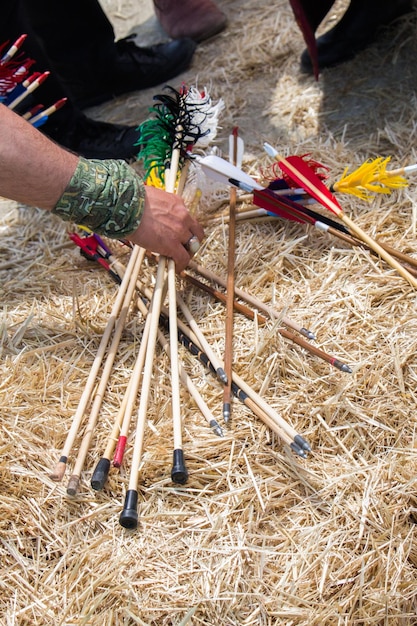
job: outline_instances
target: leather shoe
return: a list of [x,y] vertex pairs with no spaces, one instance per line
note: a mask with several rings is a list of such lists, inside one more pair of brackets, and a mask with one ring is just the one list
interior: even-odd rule
[[[395,19],[413,10],[411,0],[388,1],[375,3],[362,1],[352,2],[341,20],[330,30],[317,39],[318,64],[320,69],[337,65],[353,58],[361,51],[374,42],[381,28],[390,25]],[[301,56],[301,68],[304,72],[313,73],[312,61],[306,49]]]
[[196,43],[187,37],[174,41],[145,48],[138,47],[134,42],[135,34],[116,42],[117,57],[105,66],[102,73],[98,73],[96,65],[86,71],[79,68],[76,76],[71,72],[71,68],[61,66],[58,70],[62,81],[72,97],[72,102],[81,109],[103,103],[119,95],[160,85],[183,72],[189,67],[196,48]]
[[48,123],[39,129],[57,143],[75,153],[86,158],[105,159],[122,159],[129,162],[135,159],[140,149],[140,133],[139,128],[93,120],[78,112],[74,117],[70,116],[63,124],[53,126]]
[[171,38],[176,39],[183,37],[188,37],[197,42],[205,40],[219,33],[226,27],[227,19],[225,15],[216,5],[212,0],[154,0],[154,7],[155,13],[162,27]]

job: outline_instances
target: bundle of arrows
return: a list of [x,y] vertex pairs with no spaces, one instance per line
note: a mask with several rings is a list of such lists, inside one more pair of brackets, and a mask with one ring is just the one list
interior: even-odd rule
[[31,68],[35,64],[34,60],[24,55],[22,50],[27,34],[23,34],[13,43],[3,43],[0,47],[0,102],[20,115],[36,128],[44,125],[52,115],[66,104],[68,98],[64,97],[47,107],[40,103],[35,105],[28,105],[29,96],[48,79],[50,71],[41,72],[37,71],[31,72]]
[[[112,466],[119,469],[124,463],[126,446],[130,443],[131,464],[128,485],[119,521],[124,528],[135,529],[138,524],[138,486],[157,341],[170,359],[171,396],[173,425],[173,458],[171,478],[175,484],[185,484],[188,478],[182,437],[183,419],[181,413],[179,386],[183,383],[215,435],[222,437],[223,430],[180,360],[178,345],[185,346],[216,378],[223,395],[223,418],[226,426],[230,419],[230,394],[239,399],[300,458],[306,459],[311,449],[307,440],[262,397],[235,372],[232,366],[233,332],[233,316],[238,313],[261,324],[276,323],[281,336],[344,373],[353,373],[348,364],[312,344],[314,334],[282,313],[234,285],[234,228],[236,218],[236,189],[253,195],[253,204],[268,214],[315,226],[352,244],[363,246],[382,258],[413,286],[417,285],[415,278],[417,264],[413,259],[371,239],[346,216],[334,194],[348,191],[362,197],[370,193],[387,192],[405,185],[407,170],[387,172],[385,159],[365,164],[360,171],[343,177],[329,188],[324,182],[325,176],[319,172],[321,165],[301,157],[281,157],[269,144],[265,144],[266,153],[279,165],[281,175],[266,187],[241,170],[243,144],[236,127],[231,134],[229,162],[216,155],[202,156],[195,147],[206,148],[216,135],[219,114],[223,106],[221,101],[214,105],[206,91],[183,87],[179,92],[168,86],[168,93],[156,96],[151,118],[142,125],[143,148],[138,158],[143,161],[148,184],[162,185],[173,194],[183,192],[189,168],[200,168],[204,175],[228,186],[231,190],[227,216],[229,223],[229,248],[227,277],[220,276],[193,260],[180,277],[183,282],[226,305],[224,354],[220,355],[209,342],[178,289],[173,262],[136,246],[131,247],[127,266],[100,236],[90,231],[73,232],[70,236],[85,257],[99,263],[119,285],[114,305],[52,478],[61,482],[77,437],[82,436],[66,492],[72,496],[78,492],[80,480],[129,310],[133,307],[142,317],[142,337],[134,366],[105,448],[92,474],[91,485],[94,490],[103,490]],[[309,206],[314,201],[337,215],[337,221],[312,210]],[[145,263],[150,272],[156,267],[153,282],[146,281],[142,269]],[[126,252],[126,242],[120,242]]]
[[[59,482],[63,479],[76,438],[82,436],[67,487],[68,495],[76,494],[108,384],[125,322],[133,300],[143,317],[143,332],[135,364],[105,449],[92,475],[91,486],[97,490],[103,488],[112,464],[115,468],[122,465],[128,440],[132,442],[129,481],[119,522],[125,528],[136,528],[138,523],[138,485],[155,353],[157,340],[170,357],[171,394],[173,425],[173,461],[170,478],[177,484],[184,484],[188,478],[182,439],[182,421],[179,389],[180,379],[184,384],[215,434],[222,437],[223,431],[179,359],[178,342],[182,344],[214,374],[223,388],[230,382],[230,391],[247,406],[301,458],[306,458],[311,448],[305,438],[230,368],[229,378],[225,373],[224,360],[210,344],[177,288],[173,264],[169,259],[157,258],[136,246],[131,249],[128,263],[125,267],[103,240],[93,232],[72,233],[71,237],[86,257],[94,260],[107,269],[119,284],[117,295],[87,381],[52,477]],[[156,119],[147,120],[142,127],[142,138],[148,137],[141,154],[149,184],[163,184],[170,192],[178,193],[184,185],[183,177],[194,146],[204,147],[215,135],[222,103],[213,104],[207,92],[183,88],[179,93],[169,87],[169,93],[154,97],[158,103],[151,110]],[[281,328],[280,333],[305,348],[313,334],[286,318],[281,323],[292,329]],[[155,259],[156,276],[151,287],[143,279],[141,269],[145,259],[150,266]],[[349,372],[350,368],[338,360],[314,348],[313,352],[343,371]],[[201,289],[207,289],[197,278],[199,266],[193,267],[194,277],[188,272],[183,275],[187,281],[197,281]],[[241,305],[233,297],[232,308],[253,316],[249,307]],[[264,310],[267,314],[262,320],[282,318],[278,312]],[[138,401],[135,430],[131,433],[131,422]],[[219,290],[213,288],[212,295],[218,297]],[[168,309],[163,305],[167,293]],[[213,276],[213,280],[221,284],[221,279]]]
[[[98,491],[104,488],[111,468],[119,468],[124,464],[127,443],[135,440],[129,451],[131,462],[129,487],[135,482],[134,495],[126,493],[125,505],[119,519],[121,525],[130,529],[136,528],[138,523],[137,505],[139,472],[146,422],[146,412],[141,413],[142,397],[145,392],[149,398],[150,376],[145,390],[144,386],[152,321],[156,319],[152,307],[154,301],[156,285],[151,286],[138,274],[145,259],[151,268],[153,263],[159,269],[160,261],[152,254],[136,247],[132,249],[126,266],[99,236],[93,233],[85,234],[71,233],[71,237],[86,258],[93,260],[106,269],[119,285],[116,299],[88,379],[60,457],[52,476],[56,480],[63,479],[69,456],[80,431],[84,432],[67,486],[67,494],[74,496],[78,491],[80,478],[109,381],[121,333],[129,307],[136,308],[143,318],[142,339],[129,382],[102,455],[92,472],[91,487]],[[277,310],[236,287],[233,302],[234,311],[253,320],[256,314],[258,325],[279,322],[278,332],[284,337],[342,372],[348,373],[352,371],[348,365],[312,344],[313,334]],[[307,440],[250,385],[232,369],[231,389],[233,396],[239,400],[301,459],[306,459],[311,449]],[[176,301],[180,310],[175,323],[177,340],[216,377],[220,393],[224,384],[224,359],[212,346],[184,301],[184,297],[177,290]],[[193,260],[182,277],[189,284],[225,304],[227,281]],[[219,420],[215,417],[182,363],[178,362],[179,378],[215,435],[222,437],[224,432]],[[171,357],[169,335],[172,331],[169,307],[161,305],[157,319],[157,339],[162,349]],[[178,463],[178,443],[174,432],[174,460],[170,476],[175,484],[184,484],[187,479],[183,452],[181,447],[182,462]],[[136,409],[136,429],[132,434],[132,420]],[[88,424],[83,425],[85,415],[89,412]]]

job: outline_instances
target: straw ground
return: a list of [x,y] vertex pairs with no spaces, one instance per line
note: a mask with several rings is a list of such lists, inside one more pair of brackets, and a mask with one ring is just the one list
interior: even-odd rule
[[[0,256],[2,312],[1,328],[0,503],[0,616],[2,625],[185,625],[410,626],[416,624],[416,470],[417,294],[405,281],[369,252],[349,246],[311,228],[275,219],[237,222],[235,284],[315,332],[318,346],[352,366],[353,374],[343,373],[287,341],[277,331],[277,320],[262,326],[236,313],[234,325],[234,369],[310,442],[313,450],[306,460],[298,457],[238,400],[233,401],[231,425],[223,438],[215,436],[187,392],[181,391],[184,447],[189,479],[184,487],[171,483],[172,429],[168,359],[157,346],[139,484],[139,529],[128,532],[117,523],[128,481],[132,444],[130,439],[122,469],[112,469],[104,491],[95,493],[90,486],[91,472],[102,454],[134,366],[143,328],[143,319],[133,308],[128,317],[76,497],[65,492],[80,439],[68,461],[68,473],[60,484],[49,478],[69,430],[118,289],[104,270],[84,259],[69,239],[64,223],[38,210],[2,201]],[[244,169],[256,177],[270,163],[261,146],[267,140],[285,154],[310,154],[330,168],[330,178],[339,178],[346,166],[355,167],[369,157],[391,155],[394,167],[416,162],[416,21],[407,18],[351,63],[322,73],[319,83],[299,72],[299,57],[304,45],[286,1],[218,0],[230,18],[228,30],[198,47],[193,67],[177,80],[208,87],[214,99],[223,98],[226,104],[217,146],[225,152],[228,135],[235,124],[245,142]],[[416,185],[412,179],[408,188],[369,203],[340,197],[344,209],[368,234],[416,257]],[[197,260],[225,278],[228,226],[209,217],[227,206],[228,191],[204,195],[198,210],[208,235]],[[212,346],[223,354],[225,306],[184,282],[181,293]],[[144,36],[162,38],[148,3],[105,1],[105,5],[121,37],[138,24]],[[100,119],[138,123],[147,117],[156,89],[121,97],[89,112]],[[182,347],[180,358],[215,416],[221,423],[222,391],[217,380]],[[151,282],[155,269],[150,262],[142,275]],[[115,245],[115,253],[126,263],[127,251]],[[329,19],[343,9],[340,3]]]

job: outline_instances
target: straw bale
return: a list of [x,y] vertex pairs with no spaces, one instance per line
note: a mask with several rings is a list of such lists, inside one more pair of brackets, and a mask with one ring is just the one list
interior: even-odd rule
[[[410,626],[416,624],[417,510],[416,400],[417,348],[416,291],[370,251],[352,246],[311,228],[273,218],[238,221],[236,231],[236,286],[282,313],[278,322],[258,311],[253,320],[235,312],[233,358],[234,370],[310,443],[313,451],[303,460],[240,401],[233,399],[231,424],[220,438],[213,433],[186,389],[181,389],[184,450],[190,479],[184,487],[171,483],[172,435],[170,359],[157,346],[139,477],[139,529],[127,532],[117,522],[128,485],[134,438],[133,427],[121,469],[112,468],[104,491],[94,492],[90,486],[92,472],[103,451],[131,376],[145,323],[135,306],[129,311],[76,496],[67,496],[66,487],[84,431],[77,436],[62,483],[49,478],[68,434],[119,288],[103,270],[80,256],[61,221],[41,211],[0,201],[1,376],[0,503],[0,623],[25,625],[268,626]],[[417,161],[415,112],[416,94],[416,19],[402,20],[398,31],[384,33],[374,45],[348,64],[323,72],[318,83],[298,70],[303,43],[287,2],[218,0],[230,19],[227,31],[198,47],[193,65],[180,79],[208,87],[214,99],[223,98],[226,105],[215,147],[227,155],[228,135],[235,124],[245,142],[244,170],[261,180],[271,163],[261,147],[266,140],[286,154],[310,154],[330,169],[330,181],[375,155],[390,156],[393,168]],[[343,209],[365,232],[416,258],[416,183],[411,179],[408,188],[367,202],[343,196]],[[198,210],[207,234],[197,261],[223,278],[227,272],[228,223],[214,216],[227,210],[228,192],[206,184]],[[182,295],[214,350],[224,354],[225,305],[184,280],[177,281]],[[145,38],[164,40],[149,2],[104,0],[119,37],[134,28]],[[134,124],[146,118],[156,89],[123,96],[88,112],[97,118]],[[201,362],[180,345],[179,358],[221,426],[222,386]],[[352,367],[352,374],[344,373],[279,334],[283,314],[316,334],[318,347]],[[156,265],[145,260],[143,280],[152,288]],[[336,4],[322,30],[336,21],[347,3]],[[125,264],[130,253],[113,242],[115,252]],[[238,207],[250,207],[247,196],[238,194]]]

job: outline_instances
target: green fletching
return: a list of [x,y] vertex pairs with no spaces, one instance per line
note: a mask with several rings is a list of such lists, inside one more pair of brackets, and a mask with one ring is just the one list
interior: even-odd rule
[[140,134],[140,140],[141,148],[137,156],[138,160],[143,162],[145,173],[145,178],[147,178],[152,170],[156,168],[159,178],[163,179],[163,174],[169,160],[172,147],[172,138],[157,118],[156,120],[147,120],[139,126]]
[[[138,160],[143,162],[145,173],[145,178],[147,178],[153,170],[160,179],[164,182],[164,172],[169,163],[175,139],[175,130],[177,122],[177,118],[166,104],[162,102],[150,109],[150,113],[154,115],[155,119],[149,119],[143,122],[139,127],[141,135],[140,140],[141,148],[137,156]],[[162,96],[155,96],[154,99],[158,99]]]
[[168,86],[169,93],[153,96],[156,103],[149,111],[154,117],[143,122],[139,127],[141,135],[139,142],[140,148],[137,158],[143,162],[146,179],[152,173],[163,181],[166,168],[170,165],[172,151],[177,148],[180,152],[180,169],[184,163],[189,147],[195,144],[198,140],[214,131],[213,123],[208,128],[203,128],[206,118],[215,116],[216,123],[218,110],[214,111],[210,100],[207,96],[196,99],[196,90],[189,92],[185,91],[181,93]]

